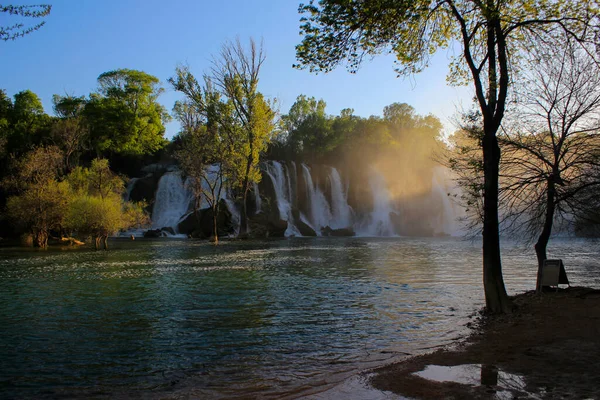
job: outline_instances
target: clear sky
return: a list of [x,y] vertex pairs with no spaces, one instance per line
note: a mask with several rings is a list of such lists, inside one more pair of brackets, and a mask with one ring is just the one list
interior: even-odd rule
[[[47,0],[53,7],[42,29],[16,41],[0,42],[0,86],[11,96],[24,89],[30,89],[40,96],[47,112],[51,113],[51,99],[53,94],[87,95],[96,88],[96,79],[102,72],[121,68],[138,69],[159,77],[167,92],[159,99],[169,111],[180,96],[165,84],[179,62],[188,64],[195,75],[200,76],[209,66],[212,55],[218,53],[223,42],[238,36],[244,41],[251,37],[263,40],[267,58],[261,74],[260,89],[266,96],[279,98],[281,112],[286,113],[299,94],[324,98],[328,114],[338,114],[342,108],[353,108],[359,116],[381,115],[383,107],[394,102],[404,102],[413,106],[421,114],[432,113],[441,119],[448,133],[454,129],[452,122],[457,109],[469,108],[472,96],[470,88],[454,88],[447,85],[445,80],[450,53],[444,50],[438,53],[427,70],[413,78],[397,78],[393,68],[393,56],[379,56],[365,63],[357,74],[350,74],[343,66],[331,73],[317,75],[291,68],[295,62],[295,45],[300,42],[298,5],[301,0],[239,0],[219,1],[197,0],[172,0],[168,2],[153,0]],[[167,127],[167,136],[171,138],[178,130],[178,124],[174,122]],[[1,14],[0,25],[7,25],[10,19]],[[11,4],[34,4],[38,2],[12,1]]]

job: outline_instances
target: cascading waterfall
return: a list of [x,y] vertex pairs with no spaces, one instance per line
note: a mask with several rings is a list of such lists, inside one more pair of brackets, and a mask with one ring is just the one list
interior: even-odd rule
[[373,197],[373,209],[367,220],[362,223],[358,230],[359,234],[365,236],[391,236],[396,234],[390,217],[390,213],[395,211],[392,206],[391,199],[384,176],[374,168],[371,168],[369,183]]
[[281,219],[287,221],[288,225],[285,234],[287,236],[296,235],[300,235],[300,233],[296,226],[292,212],[292,201],[291,203],[292,192],[290,183],[289,174],[286,167],[279,162],[275,161],[272,161],[265,164],[265,171],[268,176],[272,180],[275,191],[277,204],[280,216]]
[[[398,225],[403,223],[402,215],[415,216],[398,212],[406,208],[401,201],[393,201],[384,175],[372,167],[368,172],[367,180],[372,198],[372,209],[357,216],[348,203],[349,184],[342,181],[339,171],[333,167],[329,167],[327,191],[330,196],[329,200],[315,180],[310,167],[305,164],[286,163],[277,161],[269,161],[262,164],[263,178],[272,181],[275,197],[270,204],[276,204],[279,218],[288,222],[285,236],[301,236],[299,226],[308,224],[319,236],[323,228],[328,227],[332,229],[350,229],[362,236],[395,236]],[[446,169],[441,167],[433,169],[431,192],[423,198],[423,205],[414,203],[411,207],[424,215],[418,222],[434,229],[432,234],[445,234],[456,235],[461,233],[457,218],[460,214],[460,208],[450,200],[447,193],[456,190],[449,184],[452,180]],[[178,224],[189,214],[193,195],[187,188],[180,171],[168,171],[160,178],[155,195],[151,226],[155,229],[170,227],[177,231]],[[231,215],[231,221],[238,233],[240,225],[240,204],[235,202],[229,190],[224,187],[221,196]],[[263,208],[258,185],[254,183],[253,190],[257,213]],[[219,171],[219,165],[211,165],[207,170],[210,179],[215,179]],[[133,178],[128,184],[125,198],[129,199],[137,179]],[[203,198],[201,208],[208,208],[208,203]],[[398,214],[397,218],[392,213]]]
[[164,227],[170,227],[177,231],[177,225],[181,218],[186,214],[193,199],[193,195],[187,188],[182,178],[180,170],[166,173],[160,178],[156,192],[152,215],[152,229],[160,229]]
[[304,164],[301,164],[306,187],[307,189],[308,202],[310,210],[309,220],[310,224],[317,233],[319,233],[321,228],[329,225],[331,221],[331,213],[329,204],[324,194],[318,187],[313,184],[312,176],[309,167]]
[[352,210],[347,201],[347,192],[344,190],[339,172],[336,168],[331,167],[330,176],[332,204],[331,210],[332,212],[332,218],[330,222],[330,227],[335,229],[338,228],[347,228],[352,226]]

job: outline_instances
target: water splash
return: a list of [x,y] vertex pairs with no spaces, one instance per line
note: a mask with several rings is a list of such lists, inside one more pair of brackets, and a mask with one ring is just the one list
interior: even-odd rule
[[180,170],[166,173],[160,178],[155,196],[155,200],[152,213],[152,229],[160,229],[164,227],[172,227],[177,233],[177,225],[180,220],[187,212],[193,199],[193,195],[187,188],[182,179]]

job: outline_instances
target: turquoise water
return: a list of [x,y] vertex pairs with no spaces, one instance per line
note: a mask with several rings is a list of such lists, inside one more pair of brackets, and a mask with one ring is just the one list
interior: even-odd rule
[[[331,385],[349,374],[398,356],[445,344],[465,333],[469,316],[482,305],[480,244],[453,239],[363,238],[297,238],[274,241],[225,242],[217,247],[191,240],[113,240],[110,252],[0,249],[0,398],[114,397],[173,398],[298,397],[317,387]],[[600,244],[594,241],[563,240],[553,243],[550,256],[563,258],[572,284],[600,287]],[[504,245],[503,258],[507,288],[513,293],[534,288],[536,268],[532,249],[508,243]]]

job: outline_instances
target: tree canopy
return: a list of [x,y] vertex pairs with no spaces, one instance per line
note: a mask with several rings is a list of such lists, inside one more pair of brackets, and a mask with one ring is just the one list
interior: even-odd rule
[[[157,102],[158,96],[163,92],[158,78],[141,71],[125,69],[120,69],[101,74],[98,78],[98,93],[91,94],[84,110],[84,114],[89,124],[93,147],[98,155],[120,154],[125,155],[141,155],[155,152],[165,146],[166,142],[163,136],[165,131],[164,123],[170,121],[170,116],[163,106]],[[66,106],[73,103],[70,98],[68,102],[63,101],[59,104]]]

